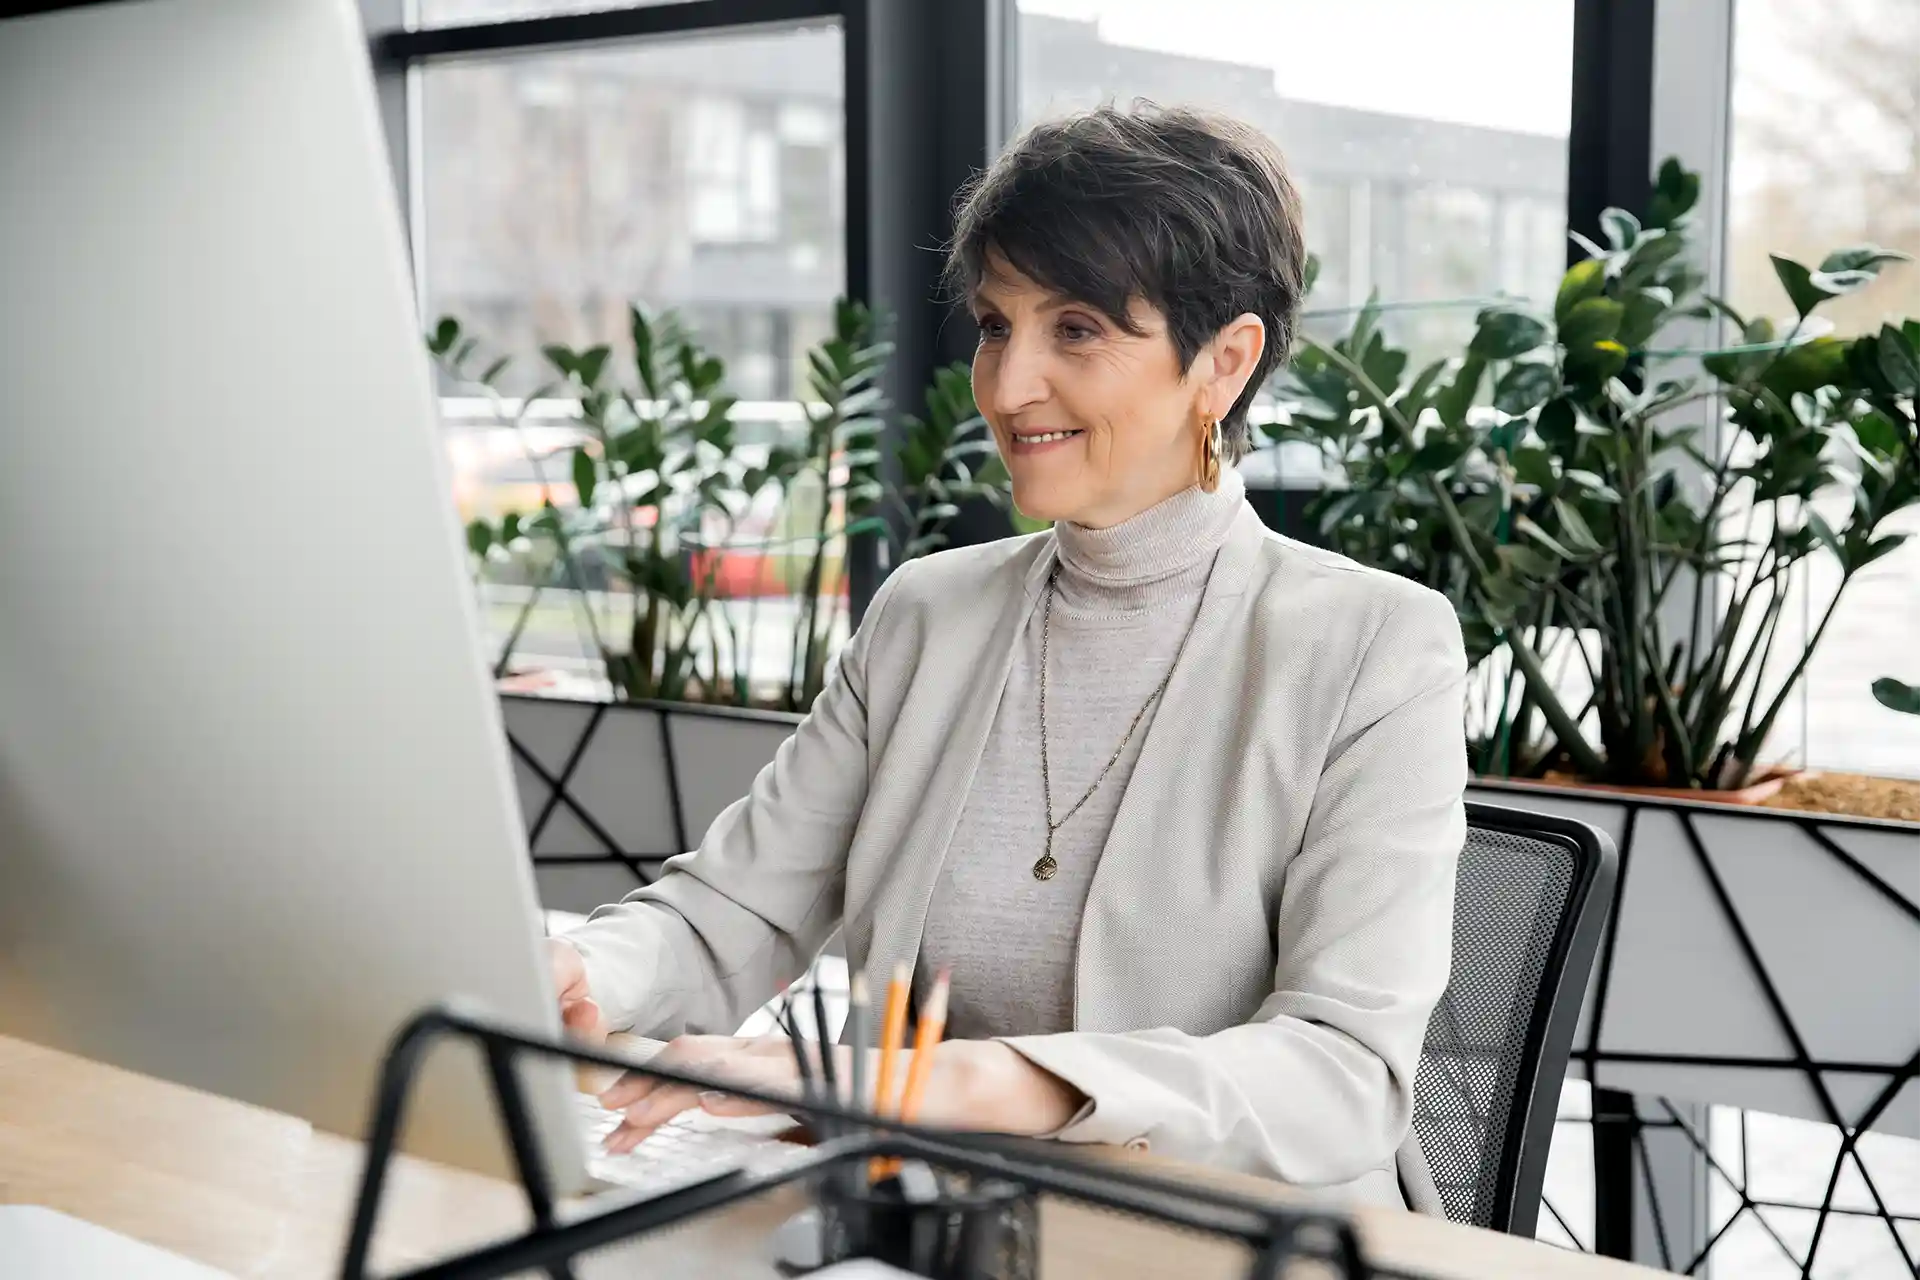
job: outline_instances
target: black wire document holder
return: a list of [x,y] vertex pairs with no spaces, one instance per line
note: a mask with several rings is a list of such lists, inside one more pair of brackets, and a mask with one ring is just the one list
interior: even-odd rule
[[[344,1280],[377,1280],[368,1269],[375,1224],[409,1095],[427,1051],[442,1039],[470,1042],[481,1053],[512,1163],[534,1224],[521,1235],[388,1277],[383,1280],[492,1280],[541,1270],[554,1280],[571,1280],[575,1258],[798,1182],[811,1187],[816,1205],[826,1205],[828,1189],[865,1185],[865,1172],[874,1157],[918,1161],[1018,1195],[1030,1208],[1042,1193],[1204,1236],[1237,1241],[1251,1250],[1250,1280],[1278,1280],[1296,1263],[1318,1263],[1314,1275],[1366,1280],[1370,1275],[1351,1225],[1341,1215],[1290,1208],[1247,1196],[1072,1158],[1047,1158],[1027,1142],[911,1126],[819,1099],[769,1095],[695,1074],[656,1068],[587,1045],[529,1035],[477,1014],[442,1006],[417,1014],[396,1035],[380,1070],[364,1166],[341,1270]],[[561,1221],[516,1066],[529,1056],[644,1074],[661,1081],[765,1103],[803,1123],[817,1138],[812,1150],[774,1171],[735,1173],[640,1202],[610,1195],[605,1209]]]

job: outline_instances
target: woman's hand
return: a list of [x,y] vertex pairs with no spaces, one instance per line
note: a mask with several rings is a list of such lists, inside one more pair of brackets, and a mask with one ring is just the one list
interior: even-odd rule
[[1039,1136],[1053,1133],[1067,1125],[1088,1101],[1078,1089],[1037,1065],[1000,1041],[954,1041],[939,1046],[942,1052],[951,1050],[964,1056],[971,1115],[969,1127],[1016,1136]]
[[595,1043],[605,1041],[608,1031],[600,1005],[592,998],[582,957],[574,946],[560,938],[547,938],[546,945],[552,978],[564,1026],[569,1032]]
[[[1077,1091],[1004,1045],[993,1041],[949,1041],[938,1046],[914,1122],[932,1127],[975,1129],[1023,1135],[1047,1134],[1067,1123],[1085,1101]],[[785,1037],[684,1036],[672,1041],[652,1063],[797,1101],[802,1096],[792,1051]],[[612,1155],[630,1151],[660,1126],[685,1111],[699,1107],[716,1116],[748,1116],[777,1110],[718,1091],[703,1092],[630,1072],[597,1097],[603,1107],[626,1112],[622,1123],[604,1142]],[[836,1045],[836,1078],[844,1083],[851,1078],[851,1049]],[[903,1051],[896,1076],[904,1080],[910,1068],[912,1051]],[[878,1050],[870,1051],[868,1079],[876,1078]]]

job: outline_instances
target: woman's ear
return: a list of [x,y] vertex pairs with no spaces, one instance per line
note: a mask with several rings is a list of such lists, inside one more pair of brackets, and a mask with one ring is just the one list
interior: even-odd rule
[[1265,325],[1259,317],[1249,312],[1240,315],[1223,326],[1210,343],[1212,357],[1212,379],[1203,396],[1208,415],[1216,419],[1223,418],[1241,396],[1260,361],[1266,342]]

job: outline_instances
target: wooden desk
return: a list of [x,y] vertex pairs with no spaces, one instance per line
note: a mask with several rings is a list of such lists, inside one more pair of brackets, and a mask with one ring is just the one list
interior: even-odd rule
[[[359,1144],[314,1131],[298,1120],[0,1036],[0,1203],[42,1204],[250,1280],[306,1280],[333,1276],[359,1174]],[[1657,1273],[1406,1213],[1361,1209],[1355,1217],[1368,1254],[1376,1264],[1442,1280],[1632,1280]],[[375,1256],[380,1270],[430,1259],[523,1229],[527,1219],[516,1187],[404,1157],[388,1183]],[[1242,1255],[1225,1244],[1206,1244],[1070,1204],[1043,1207],[1042,1270],[1047,1277],[1235,1276]],[[764,1238],[797,1205],[796,1197],[775,1195],[631,1246],[650,1263],[647,1274],[769,1278]],[[1260,1179],[1181,1167],[1177,1171],[1261,1195],[1280,1197],[1289,1193]],[[1161,1173],[1177,1170],[1169,1161],[1116,1155],[1145,1161]]]

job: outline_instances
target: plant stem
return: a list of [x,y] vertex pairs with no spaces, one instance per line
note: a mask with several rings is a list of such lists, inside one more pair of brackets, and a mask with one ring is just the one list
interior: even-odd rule
[[535,583],[529,589],[528,596],[518,613],[501,650],[493,669],[493,679],[498,680],[505,676],[518,645],[543,589],[542,584]]
[[1539,658],[1522,638],[1509,633],[1506,638],[1507,647],[1531,688],[1535,691],[1542,713],[1560,741],[1560,746],[1572,759],[1577,769],[1589,777],[1599,778],[1605,775],[1605,762],[1581,734],[1576,721],[1571,718],[1548,681]]
[[1744,730],[1736,742],[1735,757],[1749,766],[1763,746],[1780,712],[1803,674],[1834,616],[1843,594],[1852,577],[1852,572],[1843,570],[1842,578],[1813,635],[1803,647],[1801,654],[1761,721],[1752,728],[1751,736]]

